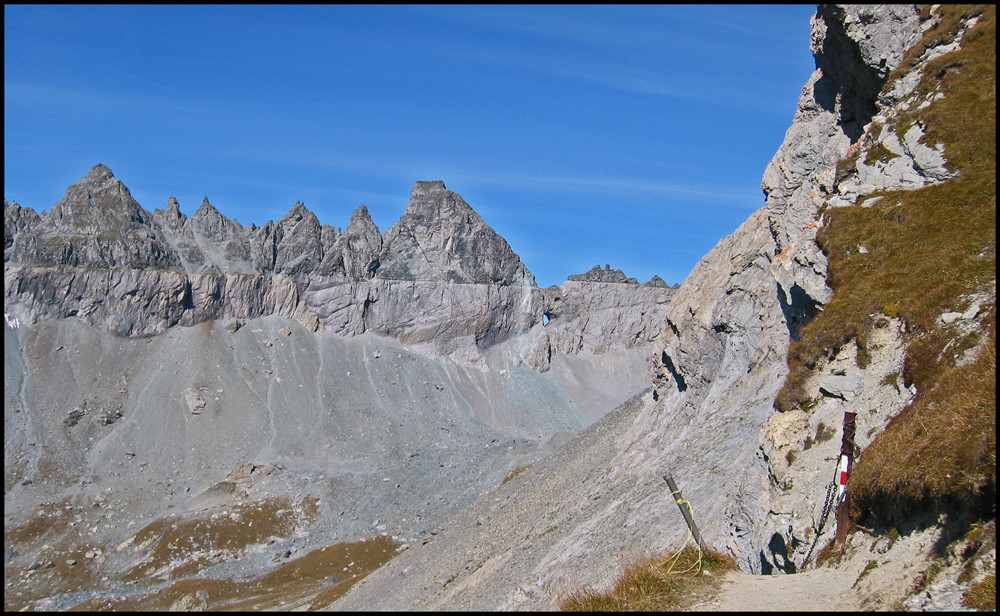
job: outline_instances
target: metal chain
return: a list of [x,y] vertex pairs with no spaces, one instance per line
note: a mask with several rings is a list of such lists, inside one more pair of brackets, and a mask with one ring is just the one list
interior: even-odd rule
[[802,564],[803,568],[807,564],[815,548],[818,543],[829,514],[833,507],[834,502],[836,498],[837,486],[836,478],[829,484],[824,505],[814,541]]

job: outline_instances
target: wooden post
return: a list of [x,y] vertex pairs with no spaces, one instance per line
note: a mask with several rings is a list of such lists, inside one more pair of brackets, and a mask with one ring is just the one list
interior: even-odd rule
[[846,489],[847,480],[852,466],[856,446],[854,441],[856,430],[856,413],[845,411],[841,452],[841,463],[838,480],[841,485],[842,491],[839,495],[839,501],[837,505],[836,518],[837,527],[835,537],[835,543],[843,548],[846,542],[847,534],[851,527],[849,512],[848,496]]
[[677,487],[671,475],[665,475],[664,478],[685,520],[698,547],[703,551],[707,549],[693,518],[690,505],[687,501],[682,498],[681,492]]

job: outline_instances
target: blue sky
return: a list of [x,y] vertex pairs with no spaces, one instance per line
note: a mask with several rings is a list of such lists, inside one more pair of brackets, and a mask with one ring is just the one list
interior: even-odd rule
[[567,276],[607,263],[644,282],[657,274],[671,284],[682,282],[699,259],[764,203],[759,180],[793,119],[799,93],[815,65],[809,49],[809,21],[816,5],[772,6],[511,6],[4,6],[4,199],[46,211],[97,162],[108,165],[145,209],[165,208],[169,195],[178,198],[182,212],[192,215],[205,197],[225,215],[245,225],[279,219],[300,200],[324,223],[343,228],[355,208],[365,203],[382,232],[400,219],[415,180],[443,180],[511,244],[542,287],[563,282]]

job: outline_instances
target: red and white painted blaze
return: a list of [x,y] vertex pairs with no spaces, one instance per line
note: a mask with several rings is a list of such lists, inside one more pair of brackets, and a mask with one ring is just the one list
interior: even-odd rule
[[837,501],[840,502],[843,498],[846,488],[848,478],[850,463],[849,457],[845,455],[841,455],[838,465],[837,482]]

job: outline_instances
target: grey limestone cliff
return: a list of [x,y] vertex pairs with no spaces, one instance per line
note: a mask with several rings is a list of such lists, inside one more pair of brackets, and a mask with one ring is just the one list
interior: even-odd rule
[[[38,214],[15,203],[5,203],[5,313],[26,326],[48,319],[75,317],[119,335],[153,335],[214,319],[250,319],[274,314],[298,321],[310,330],[353,336],[369,332],[418,346],[435,355],[452,354],[474,364],[481,362],[481,351],[499,342],[533,331],[521,344],[523,360],[538,370],[547,370],[553,353],[595,353],[647,344],[659,334],[658,319],[672,290],[663,286],[618,285],[570,280],[559,293],[537,289],[533,277],[505,240],[492,230],[462,197],[446,189],[443,182],[416,182],[402,219],[382,235],[364,205],[357,208],[344,232],[322,224],[301,202],[278,221],[245,227],[221,214],[206,198],[193,216],[184,216],[176,199],[150,214],[133,200],[127,188],[101,164],[69,189],[51,213]],[[548,319],[558,315],[554,326],[541,331]]]
[[[583,432],[575,441],[453,519],[445,537],[404,553],[355,587],[335,608],[344,609],[552,609],[568,593],[608,590],[624,567],[645,555],[680,546],[688,532],[662,478],[671,474],[690,502],[706,543],[737,558],[743,570],[754,573],[793,572],[802,565],[814,536],[833,468],[823,459],[835,456],[840,442],[832,438],[810,448],[807,464],[797,466],[794,491],[786,451],[826,426],[839,426],[844,410],[880,408],[859,420],[862,447],[913,394],[887,379],[899,366],[899,327],[889,324],[871,343],[874,360],[867,370],[859,372],[850,358],[838,358],[823,375],[825,401],[812,415],[776,412],[773,401],[785,378],[788,343],[829,297],[826,259],[814,242],[824,202],[854,199],[865,189],[836,177],[837,165],[859,142],[866,126],[881,113],[892,113],[881,93],[889,74],[924,28],[916,5],[820,7],[812,21],[816,70],[803,89],[793,123],[763,176],[766,204],[698,263],[667,305],[654,359],[657,378],[653,391],[636,397]],[[891,186],[906,186],[905,174],[895,174]]]
[[416,183],[411,193],[411,199],[399,222],[388,229],[384,237],[378,277],[385,279],[408,280],[428,280],[465,283],[478,282],[535,286],[534,278],[505,241],[458,195],[446,189],[443,181],[428,182],[421,181]]

